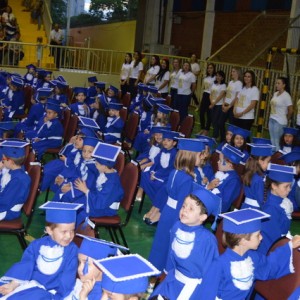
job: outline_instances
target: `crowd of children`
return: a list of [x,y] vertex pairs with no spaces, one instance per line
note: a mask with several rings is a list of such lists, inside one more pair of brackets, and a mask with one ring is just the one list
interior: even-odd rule
[[[255,279],[265,280],[282,276],[294,272],[291,257],[291,249],[300,246],[300,238],[289,233],[293,211],[300,210],[300,151],[298,147],[298,128],[284,127],[278,152],[267,139],[250,138],[252,132],[229,123],[225,129],[219,122],[222,106],[218,104],[220,96],[225,95],[222,72],[218,73],[213,92],[215,117],[213,121],[215,138],[220,135],[224,140],[218,145],[215,139],[204,135],[198,135],[194,138],[187,138],[171,130],[170,115],[173,109],[166,104],[166,99],[160,97],[158,88],[151,84],[156,75],[148,74],[147,84],[138,84],[137,93],[128,106],[129,113],[137,113],[140,117],[136,138],[128,142],[134,148],[141,171],[141,179],[135,201],[140,201],[146,193],[153,206],[143,217],[143,221],[150,226],[157,226],[148,261],[136,255],[116,256],[123,247],[84,236],[79,251],[72,241],[76,229],[91,225],[90,217],[116,216],[124,193],[118,172],[114,167],[121,148],[122,134],[126,120],[119,114],[123,106],[117,87],[111,86],[107,87],[94,76],[88,78],[89,87],[74,87],[72,97],[66,92],[70,89],[62,75],[52,80],[51,72],[27,65],[28,72],[23,76],[2,72],[0,76],[3,117],[0,127],[3,141],[0,145],[2,160],[0,164],[1,173],[0,190],[0,221],[18,218],[29,192],[30,180],[22,167],[25,157],[25,148],[30,143],[38,159],[43,161],[48,148],[60,148],[59,158],[45,163],[41,187],[42,192],[48,189],[54,192],[53,200],[42,206],[46,211],[46,236],[31,243],[25,251],[21,261],[11,267],[1,279],[0,292],[4,299],[129,299],[141,299],[141,295],[147,288],[149,275],[162,280],[151,295],[151,299],[244,299],[252,293]],[[62,120],[68,110],[79,118],[79,129],[69,141],[63,141],[64,131]],[[217,239],[213,233],[219,224],[218,216],[223,217],[224,239],[228,250],[219,256]],[[23,90],[24,85],[33,90],[32,104],[26,118],[16,124],[16,116],[24,114],[25,97]],[[283,235],[292,239],[289,243],[267,256],[270,247]],[[232,213],[234,202],[243,195],[245,199],[241,202],[242,209]],[[212,231],[204,226],[205,221],[210,222]],[[157,67],[153,59],[153,71]],[[139,267],[140,273],[133,266]]]

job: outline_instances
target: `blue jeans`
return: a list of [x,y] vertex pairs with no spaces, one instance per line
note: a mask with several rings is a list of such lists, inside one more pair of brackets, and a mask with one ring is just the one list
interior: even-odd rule
[[276,147],[276,150],[274,151],[278,151],[280,148],[280,144],[279,146],[280,139],[283,133],[283,127],[285,127],[286,126],[282,125],[275,120],[271,118],[269,120],[269,129],[270,137],[272,145]]

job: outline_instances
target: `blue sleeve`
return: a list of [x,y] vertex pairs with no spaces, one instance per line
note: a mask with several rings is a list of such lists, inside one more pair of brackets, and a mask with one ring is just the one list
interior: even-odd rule
[[231,180],[226,181],[222,187],[220,193],[221,191],[222,207],[222,212],[227,212],[230,208],[233,202],[239,194],[240,193],[241,185],[240,179],[237,177],[236,177]]
[[51,127],[47,127],[47,124],[44,124],[42,129],[38,134],[38,138],[50,138],[55,136],[56,137],[62,137],[63,133],[63,129],[62,125],[58,119],[54,119],[51,123]]

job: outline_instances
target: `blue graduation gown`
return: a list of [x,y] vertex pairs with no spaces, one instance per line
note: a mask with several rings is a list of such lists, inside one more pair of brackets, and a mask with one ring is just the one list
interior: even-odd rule
[[287,234],[290,229],[291,221],[291,216],[288,216],[286,210],[284,203],[286,203],[284,199],[269,192],[267,198],[267,200],[262,209],[265,213],[270,214],[270,218],[262,222],[262,227],[261,232],[263,239],[258,249],[261,253],[266,254],[275,241],[281,237]]
[[33,84],[34,79],[34,75],[28,72],[24,75],[23,79],[24,81],[25,86],[26,85],[28,85],[32,86]]
[[[170,299],[178,299],[178,297],[181,293],[180,299],[189,299],[188,295],[184,294],[187,288],[190,295],[199,283],[209,268],[213,260],[218,257],[218,251],[216,238],[211,232],[202,225],[194,226],[186,226],[179,221],[172,227],[170,235],[171,235],[168,259],[166,270],[168,272],[167,276],[164,280],[154,291],[151,296],[158,295],[162,295]],[[190,279],[194,279],[195,285],[193,283]],[[181,280],[182,276],[186,280]],[[197,285],[197,279],[199,280]]]
[[137,96],[133,99],[132,99],[129,107],[129,111],[130,113],[138,109],[139,106],[141,106],[142,101],[145,97],[142,92],[142,94],[137,94]]
[[[97,300],[101,299],[102,295],[102,281],[96,281],[94,286],[90,293],[88,294],[87,299],[88,300]],[[82,288],[82,281],[81,283],[80,279],[76,279],[76,284],[73,290],[70,295],[63,299],[66,300],[79,300],[79,294]]]
[[214,172],[210,163],[206,163],[203,167],[195,167],[194,171],[196,176],[196,182],[200,185],[204,187],[206,186],[206,183],[202,181],[206,177],[208,180],[208,182],[212,180],[214,177]]
[[121,139],[121,134],[123,130],[125,124],[121,117],[111,117],[107,118],[107,125],[106,123],[104,134],[103,132],[104,141],[108,143],[115,143]]
[[149,261],[156,267],[161,271],[165,268],[167,259],[169,245],[170,235],[170,230],[173,226],[179,219],[179,212],[186,196],[192,191],[192,187],[194,180],[192,176],[181,170],[174,170],[170,173],[166,187],[167,195],[167,200],[163,199],[164,195],[161,199],[161,201],[166,201],[166,204],[161,212],[161,216],[159,221],[152,245],[151,250],[149,257]]
[[250,208],[261,209],[263,205],[264,201],[264,177],[261,176],[256,173],[255,173],[252,178],[250,186],[244,186],[245,201],[242,204],[242,208]]
[[[90,117],[90,110],[88,106],[84,103],[81,103],[77,102],[75,103],[74,103],[69,106],[72,113],[78,116],[89,117]],[[86,106],[86,108],[83,107]]]
[[191,300],[201,299],[210,300],[215,300],[216,298],[224,300],[241,299],[246,299],[249,294],[252,290],[252,287],[255,280],[268,280],[278,278],[293,272],[292,263],[292,255],[291,246],[289,243],[281,247],[278,247],[275,251],[266,256],[256,251],[250,250],[242,256],[239,255],[228,247],[225,252],[211,264],[208,271],[204,276],[202,284],[196,290]]
[[[72,241],[68,246],[64,247],[60,246],[49,236],[45,236],[32,242],[24,252],[21,261],[15,264],[8,270],[4,276],[4,279],[7,278],[23,281],[30,280],[34,280],[45,287],[46,291],[55,290],[56,294],[52,296],[52,299],[61,299],[68,295],[72,290],[75,282],[78,262],[78,248]],[[29,299],[23,296],[27,293],[24,291],[23,295],[19,298],[13,298],[16,299]],[[34,297],[30,299],[42,299],[38,297]]]
[[235,170],[229,170],[231,171],[224,172],[218,171],[215,176],[215,178],[217,178],[222,179],[218,187],[212,190],[213,193],[219,196],[222,200],[222,212],[226,212],[230,210],[232,204],[239,194],[242,186],[240,178],[238,174]]
[[0,200],[0,220],[10,220],[15,219],[21,216],[21,209],[28,196],[30,189],[31,180],[28,174],[26,173],[21,168],[14,170],[10,170],[2,175],[1,179]]
[[[141,177],[140,185],[144,190],[149,197],[155,207],[155,200],[157,192],[161,187],[167,180],[170,173],[174,168],[174,163],[177,151],[177,149],[173,148],[169,150],[162,148],[159,154],[154,158],[154,163],[148,171],[142,172]],[[151,181],[151,176],[154,172],[155,179]]]
[[153,112],[151,110],[149,111],[145,111],[141,112],[140,117],[139,126],[138,128],[139,132],[142,132],[150,126]]
[[[296,179],[295,179],[292,185],[292,188],[287,198],[288,198],[292,201],[293,205],[294,211],[299,211],[300,207],[300,192],[299,194],[300,186],[300,179],[298,178]],[[297,193],[298,190],[298,195]]]
[[17,90],[7,94],[9,95],[5,100],[3,105],[7,106],[4,110],[3,121],[11,121],[13,117],[13,115],[20,115],[24,114],[24,109],[25,99],[23,90]]

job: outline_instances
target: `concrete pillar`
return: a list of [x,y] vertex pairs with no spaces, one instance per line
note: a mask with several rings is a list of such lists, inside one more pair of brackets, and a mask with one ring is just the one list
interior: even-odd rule
[[167,7],[165,24],[164,39],[163,43],[164,43],[165,46],[170,46],[171,40],[172,29],[173,19],[173,6],[174,0],[168,0]]
[[214,25],[215,13],[214,6],[215,8],[215,0],[211,0],[206,2],[206,8],[204,26],[203,31],[203,35],[201,53],[200,57],[203,61],[204,60],[211,55],[212,42],[213,36]]

